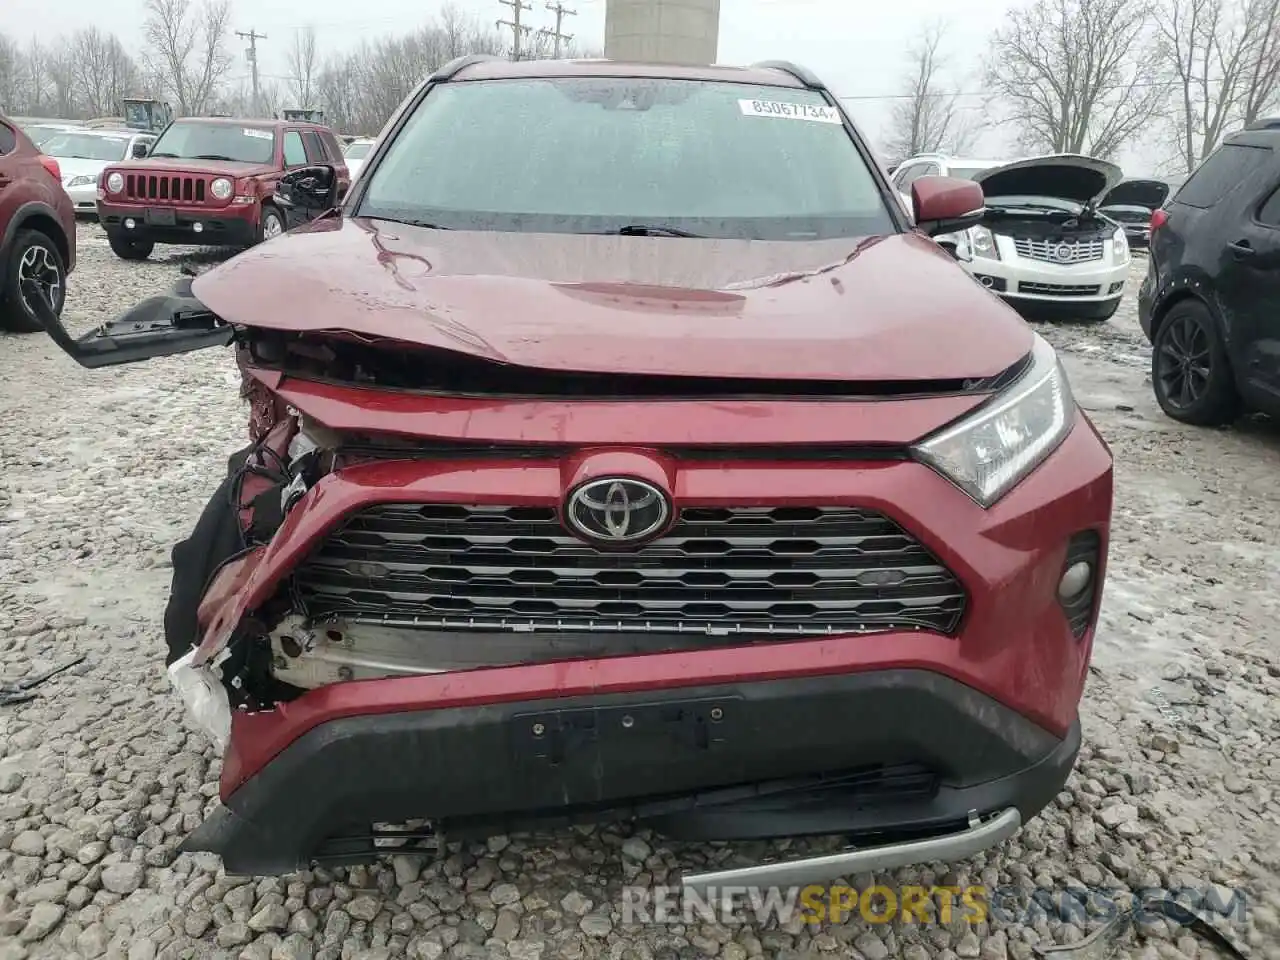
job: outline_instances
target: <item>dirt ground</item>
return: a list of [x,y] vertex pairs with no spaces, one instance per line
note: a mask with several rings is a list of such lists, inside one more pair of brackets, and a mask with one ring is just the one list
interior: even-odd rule
[[[538,837],[499,837],[428,864],[403,858],[388,865],[264,879],[226,877],[214,857],[175,856],[174,848],[217,799],[218,760],[203,737],[187,727],[162,671],[160,622],[168,584],[168,551],[187,531],[246,433],[232,360],[219,350],[98,372],[79,369],[44,336],[0,336],[0,675],[11,680],[84,653],[85,663],[41,688],[38,700],[0,708],[0,960],[46,957],[421,958],[453,957],[578,958],[796,957],[1029,959],[1038,946],[1077,942],[1099,921],[1029,914],[964,924],[633,924],[618,912],[623,882],[661,881],[680,863],[722,861],[731,850],[674,846],[622,826]],[[1019,890],[1186,888],[1244,894],[1248,916],[1226,926],[1253,957],[1280,958],[1280,430],[1260,417],[1218,431],[1179,426],[1158,411],[1148,381],[1149,350],[1138,327],[1132,295],[1145,264],[1138,260],[1123,310],[1107,324],[1039,326],[1064,356],[1074,390],[1116,455],[1117,493],[1109,576],[1083,715],[1086,746],[1067,790],[1013,841],[965,863],[898,871],[878,882],[979,882]],[[81,330],[171,283],[184,252],[161,249],[149,263],[118,262],[96,225],[83,225],[66,319]],[[1215,955],[1184,928],[1153,920],[1122,948],[1126,956],[1179,958]]]

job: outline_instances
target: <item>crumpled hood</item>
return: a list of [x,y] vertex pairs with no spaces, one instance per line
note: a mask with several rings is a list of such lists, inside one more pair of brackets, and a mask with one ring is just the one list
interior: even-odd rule
[[1139,207],[1154,211],[1162,206],[1171,192],[1171,185],[1165,181],[1150,179],[1133,179],[1122,182],[1109,191],[1101,201],[1101,207]]
[[913,233],[859,241],[777,242],[427,230],[393,222],[326,218],[250,249],[194,280],[193,294],[230,323],[302,332],[342,331],[430,346],[537,369],[589,372],[852,381],[978,378],[995,375],[1020,360],[1031,349],[1032,331],[1018,315],[980,287],[936,244]]
[[1119,167],[1107,161],[1078,154],[1055,154],[1021,160],[987,170],[974,178],[981,185],[986,199],[997,199],[1003,196],[1039,196],[1059,198],[1085,205],[1099,200],[1122,180],[1123,174]]

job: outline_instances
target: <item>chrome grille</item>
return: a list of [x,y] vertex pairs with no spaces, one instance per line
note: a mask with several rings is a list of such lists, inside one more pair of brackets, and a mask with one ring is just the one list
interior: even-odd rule
[[207,197],[205,178],[181,175],[167,175],[140,173],[126,175],[124,194],[131,199],[151,201],[167,201],[175,203],[204,203]]
[[1016,236],[1013,241],[1017,253],[1020,258],[1060,264],[1073,264],[1100,260],[1104,257],[1105,243],[1101,239],[1077,241],[1042,240]]
[[297,570],[294,579],[295,598],[310,617],[451,630],[648,633],[725,635],[802,636],[895,629],[955,630],[963,614],[966,595],[954,576],[898,525],[878,513],[852,508],[768,508],[684,509],[667,536],[626,551],[598,549],[566,533],[553,508],[417,505],[376,505],[355,515]]

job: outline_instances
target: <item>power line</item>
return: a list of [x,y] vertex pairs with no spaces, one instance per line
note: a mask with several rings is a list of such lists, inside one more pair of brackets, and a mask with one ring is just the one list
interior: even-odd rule
[[506,26],[511,28],[513,33],[513,39],[512,60],[520,60],[520,49],[522,37],[530,32],[531,27],[521,24],[521,11],[526,10],[532,10],[532,5],[524,3],[523,0],[498,0],[502,4],[513,8],[512,20],[500,19],[496,21],[498,27]]
[[260,112],[261,104],[259,92],[259,81],[258,60],[256,52],[256,40],[268,38],[265,34],[257,34],[255,29],[251,28],[250,32],[236,31],[236,36],[249,40],[249,48],[246,54],[252,69],[252,83],[254,107],[254,112]]
[[577,15],[576,11],[565,8],[562,3],[558,0],[554,4],[547,2],[545,8],[555,13],[556,18],[554,31],[542,29],[538,32],[545,36],[552,36],[554,40],[554,57],[559,60],[562,42],[573,40],[573,34],[566,35],[561,32],[561,25],[563,17]]

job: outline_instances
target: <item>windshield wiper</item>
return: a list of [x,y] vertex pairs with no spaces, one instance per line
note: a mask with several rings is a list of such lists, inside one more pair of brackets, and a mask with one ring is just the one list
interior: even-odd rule
[[201,155],[196,155],[191,159],[196,159],[222,161],[235,162],[234,158],[225,155],[211,154],[203,154]]
[[698,234],[667,226],[659,225],[634,224],[623,226],[614,231],[606,231],[606,233],[613,233],[624,236],[663,236],[689,238],[700,238]]

